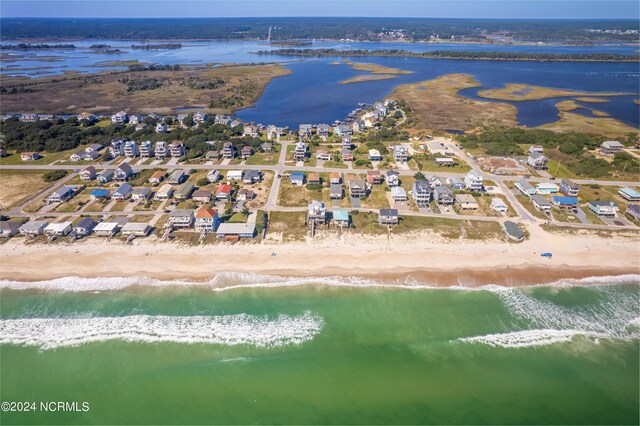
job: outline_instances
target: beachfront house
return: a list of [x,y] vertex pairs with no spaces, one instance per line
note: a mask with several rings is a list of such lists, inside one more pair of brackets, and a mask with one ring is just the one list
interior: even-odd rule
[[92,218],[88,217],[84,217],[79,220],[73,227],[71,232],[75,238],[81,238],[89,235],[92,231],[96,225],[96,222]]
[[120,138],[115,138],[111,140],[111,144],[109,147],[109,151],[110,155],[112,158],[116,158],[121,156],[124,155],[124,144],[125,142],[123,138],[119,137]]
[[450,187],[440,185],[442,186],[436,186],[433,190],[434,201],[440,205],[452,205],[454,202],[454,193]]
[[247,136],[256,138],[260,136],[259,130],[260,130],[258,126],[251,124],[245,124],[243,130],[243,136]]
[[342,148],[341,153],[342,162],[343,161],[353,161],[354,159],[354,157],[352,151],[348,148]]
[[145,222],[128,222],[122,227],[121,232],[123,236],[131,236],[144,237],[148,235],[151,230],[151,226]]
[[192,195],[192,199],[197,202],[202,203],[208,203],[211,201],[212,195],[211,191],[203,189],[199,189],[195,191],[194,191]]
[[49,224],[48,221],[33,220],[27,222],[21,226],[20,225],[19,231],[21,235],[28,236],[33,236],[42,235],[47,225]]
[[341,228],[348,228],[350,224],[350,218],[348,210],[338,209],[337,210],[333,210],[332,214],[333,222],[335,225]]
[[589,202],[589,209],[594,213],[599,216],[610,217],[617,217],[617,213],[619,208],[616,202],[610,201],[597,200]]
[[567,196],[574,197],[578,196],[579,190],[579,185],[570,180],[565,178],[561,180],[560,187],[560,191]]
[[118,222],[112,221],[108,222],[101,222],[96,225],[93,229],[93,234],[97,236],[106,237],[110,238],[116,234],[122,226]]
[[470,210],[478,210],[479,206],[477,201],[472,195],[468,194],[459,194],[455,196],[455,203],[461,208],[459,209],[467,211]]
[[531,145],[528,149],[528,154],[535,153],[543,154],[544,152],[544,147],[540,145]]
[[194,211],[191,209],[174,209],[169,215],[168,221],[169,225],[175,228],[190,228],[194,221]]
[[255,223],[232,223],[226,222],[219,225],[216,231],[217,238],[223,238],[226,240],[232,241],[237,240],[241,238],[254,238],[256,231],[256,227]]
[[313,223],[317,225],[324,224],[326,223],[326,217],[327,211],[324,203],[320,201],[316,200],[312,200],[308,205],[307,210],[307,220],[309,224]]
[[0,238],[9,238],[15,235],[19,232],[20,227],[22,226],[21,222],[13,221],[0,221]]
[[604,141],[600,146],[600,151],[602,155],[614,155],[622,151],[624,145],[622,144],[618,141]]
[[382,225],[398,225],[399,221],[398,209],[379,209],[379,223]]
[[341,184],[342,182],[341,174],[337,172],[332,172],[329,174],[330,180],[330,184]]
[[254,199],[256,197],[256,193],[253,191],[247,188],[242,188],[238,190],[238,194],[237,199],[240,201],[245,201]]
[[195,229],[200,232],[214,232],[217,228],[219,223],[219,219],[218,215],[217,210],[204,206],[197,209],[194,215],[195,221]]
[[321,185],[322,183],[322,181],[319,173],[315,172],[309,172],[308,175],[308,184],[315,185]]
[[481,173],[477,170],[470,170],[465,177],[465,186],[469,191],[478,192],[482,191],[483,185],[483,177]]
[[63,222],[52,223],[48,224],[44,229],[44,234],[50,237],[63,237],[67,235],[71,232],[72,228],[72,221],[67,221]]

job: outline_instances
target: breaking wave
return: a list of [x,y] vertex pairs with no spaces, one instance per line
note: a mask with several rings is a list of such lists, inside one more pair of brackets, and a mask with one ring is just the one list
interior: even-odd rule
[[265,317],[242,314],[223,316],[156,316],[142,315],[118,317],[52,318],[9,319],[0,321],[0,344],[8,344],[26,346],[35,346],[45,350],[111,340],[151,343],[170,342],[192,344],[248,345],[263,348],[270,348],[291,345],[298,345],[311,340],[320,333],[324,325],[324,319],[309,312],[296,316],[281,315],[274,319]]
[[[200,282],[184,280],[160,280],[144,277],[100,277],[96,278],[66,277],[43,281],[26,282],[7,280],[0,280],[0,289],[25,290],[38,290],[68,292],[79,292],[120,290],[130,287],[205,287],[217,292],[246,288],[268,288],[308,286],[365,287],[409,289],[413,290],[434,289],[475,290],[490,290],[501,289],[505,287],[495,285],[473,286],[467,286],[463,283],[446,287],[439,286],[433,283],[422,282],[410,277],[402,280],[384,281],[354,276],[349,277],[337,276],[311,277],[292,277],[232,272],[224,272],[218,274],[210,280]],[[550,284],[541,284],[545,286],[557,286],[561,287],[595,285],[606,285],[640,281],[640,275],[629,274],[627,275],[593,277],[578,279],[563,279]]]
[[577,336],[582,336],[594,341],[605,338],[630,341],[640,339],[640,299],[637,288],[625,292],[613,289],[609,286],[596,286],[589,288],[597,294],[598,302],[582,308],[569,308],[535,298],[518,289],[493,287],[491,291],[495,293],[515,320],[515,326],[525,325],[530,329],[503,333],[460,338],[459,341],[470,343],[478,343],[507,348],[516,348],[546,345],[570,341]]

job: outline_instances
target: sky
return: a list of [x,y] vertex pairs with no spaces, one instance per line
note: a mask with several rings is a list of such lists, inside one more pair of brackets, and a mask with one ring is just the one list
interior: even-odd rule
[[0,17],[56,17],[111,18],[214,17],[273,17],[296,16],[399,17],[530,19],[640,19],[640,2],[625,0],[419,0],[171,0],[0,0]]

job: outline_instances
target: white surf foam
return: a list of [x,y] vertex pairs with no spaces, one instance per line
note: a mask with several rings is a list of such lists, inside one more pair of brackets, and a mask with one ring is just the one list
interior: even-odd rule
[[324,321],[321,317],[306,312],[298,316],[281,315],[274,319],[244,314],[221,316],[155,316],[143,315],[116,317],[50,318],[9,319],[0,321],[0,344],[9,344],[27,346],[35,346],[45,350],[69,346],[76,346],[88,343],[115,340],[152,343],[167,342],[194,344],[199,343],[229,345],[249,345],[266,348],[299,345],[312,339],[323,329]]
[[606,338],[630,341],[640,339],[640,293],[635,289],[624,291],[617,290],[608,285],[596,285],[589,288],[598,299],[583,307],[569,308],[555,304],[549,301],[541,300],[527,294],[522,289],[495,287],[489,289],[499,297],[505,307],[514,318],[514,327],[519,328],[525,326],[532,329],[502,333],[460,338],[459,341],[512,348],[544,345],[570,341],[575,336],[580,335],[595,339]]
[[495,347],[512,348],[519,348],[536,346],[540,346],[571,341],[576,336],[584,336],[595,339],[600,338],[605,338],[610,336],[593,333],[588,333],[578,330],[565,330],[544,329],[540,330],[527,330],[507,333],[493,334],[458,339],[461,341],[469,343],[480,343]]
[[[246,288],[269,288],[307,286],[316,286],[394,288],[416,290],[445,289],[471,291],[484,290],[494,291],[505,287],[497,285],[487,285],[476,287],[467,286],[463,284],[447,287],[440,287],[434,284],[421,282],[413,278],[394,281],[378,281],[374,279],[359,277],[326,276],[322,277],[291,277],[232,272],[224,272],[218,274],[210,280],[201,282],[182,280],[170,280],[166,281],[143,277],[100,277],[96,278],[66,277],[43,281],[26,282],[7,280],[0,280],[0,289],[4,288],[15,290],[38,290],[68,292],[88,292],[121,290],[132,286],[151,287],[208,287],[213,291],[220,292]],[[542,286],[554,286],[561,287],[593,285],[608,285],[627,282],[640,282],[640,275],[628,275],[582,278],[584,279],[563,279],[550,284],[542,284]]]

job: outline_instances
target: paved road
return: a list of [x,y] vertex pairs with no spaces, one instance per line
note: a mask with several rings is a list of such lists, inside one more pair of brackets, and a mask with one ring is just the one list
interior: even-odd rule
[[[171,164],[155,165],[151,164],[134,166],[136,170],[159,169],[171,170],[180,169],[211,170],[248,170],[257,168],[274,172],[274,176],[268,197],[262,209],[269,211],[306,211],[305,207],[296,208],[279,206],[277,202],[282,178],[277,176],[286,171],[295,170],[310,172],[365,173],[370,169],[354,169],[314,167],[297,167],[286,163],[287,147],[295,141],[280,141],[281,149],[278,164],[267,166],[197,164]],[[39,165],[26,164],[0,166],[0,170],[4,169],[37,170],[66,169],[74,171],[52,186],[45,189],[32,196],[26,202],[7,213],[12,216],[34,217],[34,214],[24,213],[23,209],[31,203],[36,202],[71,179],[86,166],[62,165]],[[532,216],[522,205],[507,186],[506,182],[518,180],[519,176],[505,176],[482,172],[484,177],[495,182],[517,213],[517,218],[510,218],[533,224],[541,224],[546,221]],[[509,219],[489,216],[465,216],[452,213],[417,212],[409,211],[402,215],[448,218],[459,220],[488,221],[495,221],[502,222]],[[583,179],[573,179],[577,184],[596,184],[604,186],[640,186],[640,182],[614,181]],[[101,216],[105,214],[117,216],[135,215],[158,215],[163,214],[163,209],[152,211],[130,212],[82,212],[82,215]],[[565,223],[555,223],[560,226],[593,229],[630,229],[623,226]],[[450,142],[447,146],[474,169],[481,170],[475,159],[469,157],[457,147],[454,143]],[[453,177],[464,178],[465,173],[455,173],[443,171],[439,171],[431,173],[444,178],[449,178]],[[111,161],[95,166],[100,169],[111,169],[119,167]],[[73,216],[81,213],[54,213],[46,213],[50,217]],[[412,176],[417,172],[413,170],[398,170],[399,174],[403,176]],[[538,177],[531,177],[530,182],[544,182],[550,179]],[[373,209],[358,209],[365,211],[378,211]]]

